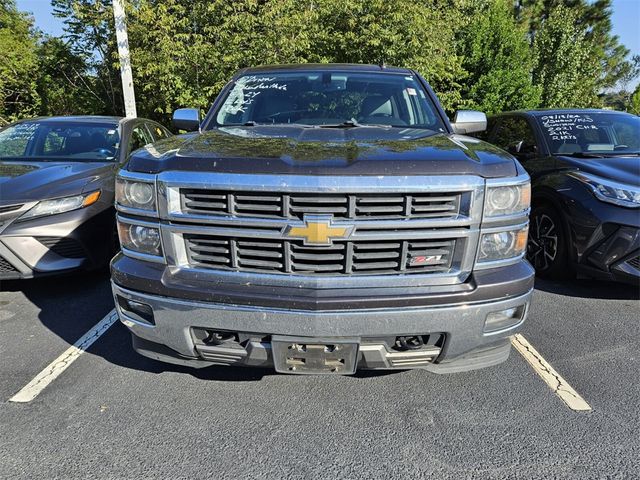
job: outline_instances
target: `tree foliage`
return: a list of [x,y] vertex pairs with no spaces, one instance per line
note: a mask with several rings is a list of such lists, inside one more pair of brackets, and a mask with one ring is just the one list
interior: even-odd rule
[[[611,32],[611,0],[167,0],[125,0],[138,114],[166,122],[174,109],[185,105],[207,108],[235,70],[260,64],[322,62],[383,63],[414,68],[428,79],[449,113],[458,108],[477,108],[490,113],[519,108],[598,106],[604,101],[619,108],[630,108],[631,94],[625,89],[640,73],[628,57],[628,51]],[[36,114],[123,114],[123,103],[111,0],[51,0],[55,14],[65,23],[63,38],[50,38],[34,30],[30,18],[16,9],[14,0],[0,0],[0,117],[14,118]],[[619,84],[620,94],[603,95]]]
[[463,84],[462,94],[465,99],[463,106],[482,110],[488,113],[494,113],[516,109],[537,107],[540,102],[540,89],[538,85],[534,85],[531,74],[532,56],[525,27],[513,21],[512,0],[496,0],[490,3],[482,2],[477,3],[475,9],[468,16],[470,20],[462,32],[461,51],[464,57],[463,68],[469,73]]
[[542,88],[542,105],[551,108],[589,107],[598,106],[598,80],[599,70],[598,59],[590,42],[587,41],[587,31],[577,20],[576,12],[560,5],[553,9],[536,34],[534,42],[534,60],[533,81]]
[[36,73],[38,69],[38,61],[36,51],[37,45],[32,30],[32,20],[25,14],[18,11],[13,0],[0,0],[0,119],[9,120],[35,114],[40,106],[40,99],[36,90]]

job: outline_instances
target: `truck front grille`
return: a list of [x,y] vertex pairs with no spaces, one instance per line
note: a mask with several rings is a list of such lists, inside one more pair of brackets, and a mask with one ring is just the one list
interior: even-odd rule
[[328,246],[305,246],[302,241],[213,236],[200,234],[184,234],[190,266],[236,271],[312,275],[351,275],[447,272],[451,267],[455,243],[455,239],[406,240],[380,241],[341,241]]
[[256,218],[302,219],[305,214],[320,214],[331,215],[337,219],[410,219],[455,217],[460,211],[461,195],[457,193],[424,193],[402,194],[396,193],[372,194],[318,194],[242,191],[234,192],[198,189],[181,189],[182,212],[202,215],[251,217]]

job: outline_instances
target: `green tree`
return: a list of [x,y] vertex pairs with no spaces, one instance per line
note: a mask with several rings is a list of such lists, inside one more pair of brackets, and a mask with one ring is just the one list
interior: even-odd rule
[[613,88],[624,75],[633,67],[628,58],[629,50],[619,43],[619,38],[612,33],[612,0],[516,0],[515,4],[516,18],[528,27],[530,36],[533,41],[544,24],[556,9],[561,6],[571,11],[574,16],[576,26],[581,28],[584,33],[582,41],[589,46],[592,55],[599,65],[596,75],[598,89],[603,90]]
[[[440,96],[446,108],[452,109],[462,101],[460,80],[464,77],[461,58],[456,51],[455,36],[463,21],[458,7],[467,0],[399,0],[392,2],[381,0],[365,0],[345,2],[341,0],[282,0],[274,1],[238,0],[231,2],[224,0],[138,0],[127,2],[129,40],[139,114],[166,121],[173,108],[186,105],[207,107],[235,70],[244,67],[263,64],[305,62],[332,62],[387,63],[415,68],[428,78]],[[72,43],[77,53],[96,51],[98,60],[94,66],[101,93],[112,111],[121,112],[117,61],[109,2],[105,0],[53,0],[57,15],[65,18],[66,36]]]
[[542,106],[550,108],[593,107],[599,106],[598,94],[599,90],[598,76],[600,67],[592,46],[586,39],[587,33],[583,25],[580,25],[574,11],[560,5],[553,10],[537,32],[534,42],[535,67],[533,73],[533,82],[541,88],[542,96]]
[[104,101],[97,91],[95,84],[96,80],[95,76],[90,74],[85,58],[74,53],[69,45],[60,38],[46,37],[41,42],[37,50],[39,68],[36,82],[38,95],[41,99],[39,115],[61,115],[82,114],[98,112],[104,110]]
[[36,36],[33,31],[31,18],[17,10],[15,0],[0,0],[0,117],[6,121],[35,114],[40,104],[40,100],[36,88],[36,74],[38,70]]
[[628,111],[636,115],[640,115],[640,83],[636,88],[632,96],[631,97]]
[[525,28],[521,25],[514,22],[512,10],[513,0],[495,0],[489,3],[478,2],[477,7],[468,13],[469,23],[462,32],[461,49],[464,58],[462,66],[469,73],[464,83],[463,92],[465,99],[463,106],[482,110],[488,113],[496,113],[502,111],[538,107],[540,100],[540,88],[532,83],[533,60]]
[[99,101],[94,107],[93,114],[123,114],[123,103],[112,7],[112,0],[51,0],[54,15],[63,20],[65,33],[64,38],[70,47],[70,53],[83,60],[87,69],[92,75],[94,79],[94,89]]

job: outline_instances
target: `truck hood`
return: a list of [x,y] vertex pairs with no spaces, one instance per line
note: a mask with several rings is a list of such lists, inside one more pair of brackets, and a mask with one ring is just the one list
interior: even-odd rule
[[132,171],[155,173],[171,170],[237,173],[294,174],[307,175],[428,175],[467,174],[485,177],[500,177],[516,175],[515,159],[510,155],[491,145],[474,138],[457,135],[438,133],[425,129],[372,127],[320,128],[284,125],[280,126],[229,127],[210,130],[202,133],[177,136],[157,143],[136,152],[131,158],[127,168]]
[[0,161],[0,203],[5,204],[33,201],[82,193],[89,184],[99,184],[100,180],[114,178],[115,164],[111,162],[65,162],[43,161],[12,161]]
[[639,186],[640,184],[640,157],[634,156],[624,156],[596,158],[579,158],[566,156],[558,157],[565,168],[576,168],[580,170],[603,178],[612,180],[620,183]]

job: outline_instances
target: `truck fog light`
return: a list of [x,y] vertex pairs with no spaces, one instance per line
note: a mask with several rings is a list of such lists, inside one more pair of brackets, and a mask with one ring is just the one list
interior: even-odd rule
[[125,298],[120,295],[117,295],[118,304],[123,312],[128,316],[138,321],[140,321],[155,325],[155,321],[152,307],[150,305]]
[[526,305],[523,305],[511,308],[496,312],[489,313],[486,318],[484,328],[484,332],[493,332],[505,329],[517,325],[523,319]]
[[160,232],[158,228],[140,225],[130,224],[118,222],[118,230],[121,246],[125,249],[149,255],[160,256],[162,255]]

